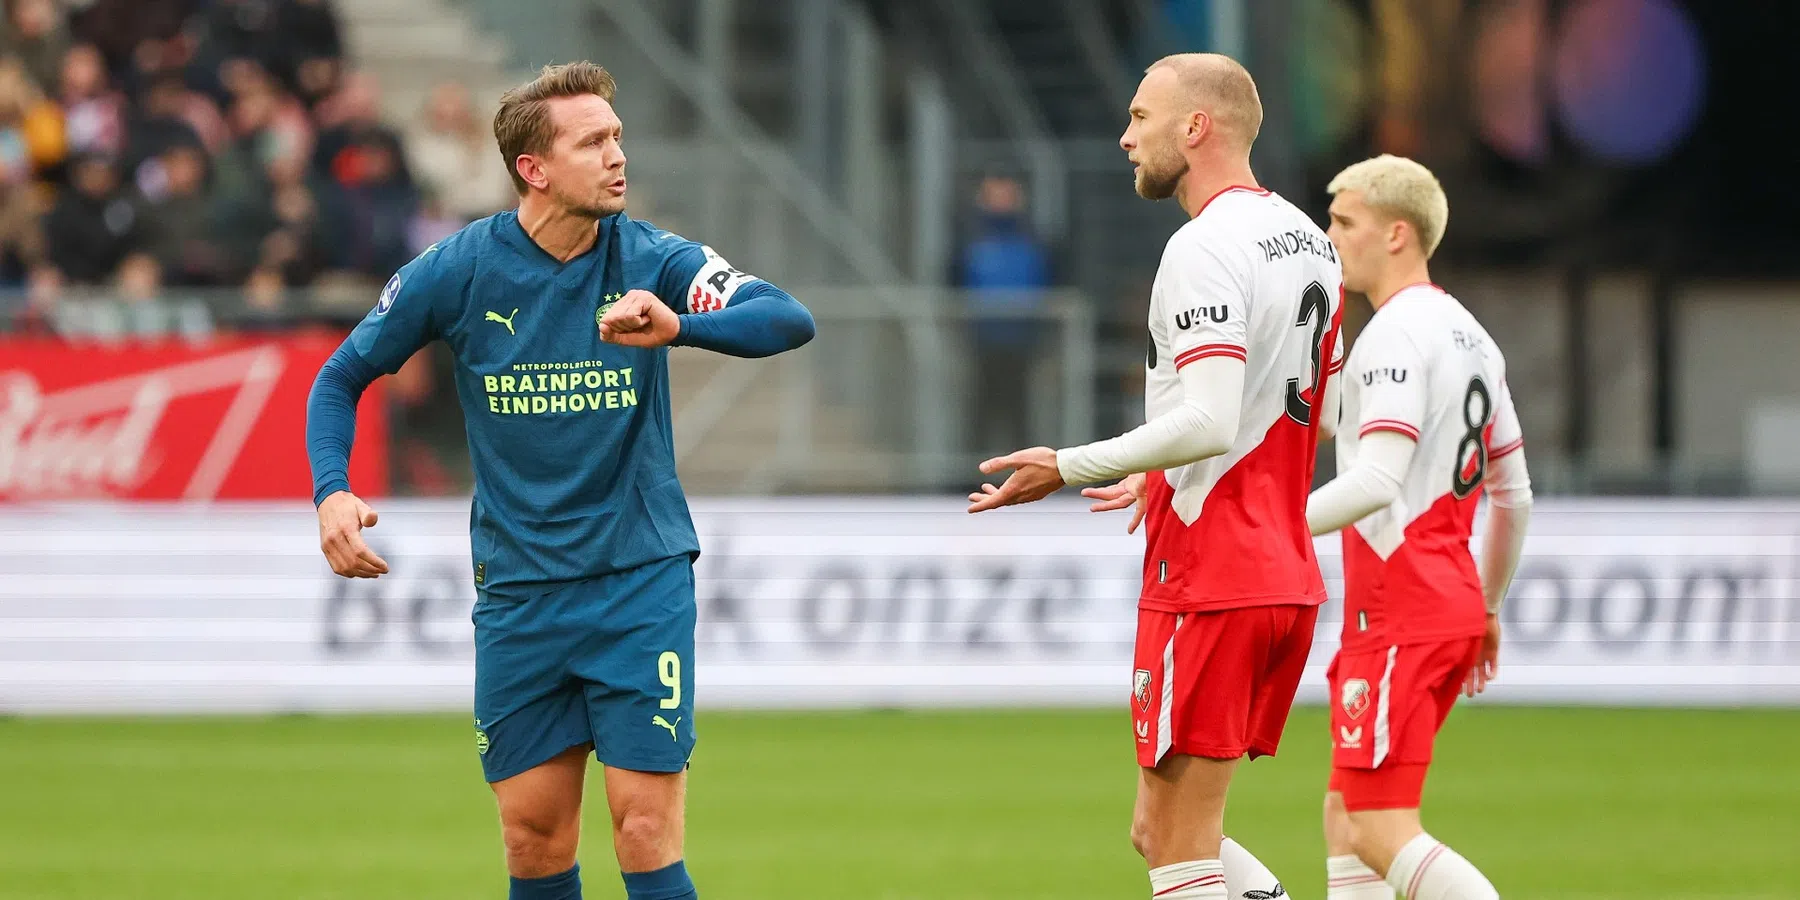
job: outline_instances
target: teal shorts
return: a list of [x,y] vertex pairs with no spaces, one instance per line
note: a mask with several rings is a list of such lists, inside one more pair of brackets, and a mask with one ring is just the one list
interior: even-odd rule
[[696,741],[691,674],[695,635],[696,607],[691,557],[680,556],[587,581],[564,584],[523,600],[479,599],[473,611],[476,652],[474,705],[477,747],[486,780],[491,783],[520,774],[573,747],[592,743],[597,760],[610,767],[647,772],[679,772],[686,768]]

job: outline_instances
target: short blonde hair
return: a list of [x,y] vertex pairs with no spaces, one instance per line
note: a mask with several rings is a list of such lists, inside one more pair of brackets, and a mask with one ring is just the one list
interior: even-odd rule
[[1431,258],[1448,227],[1448,200],[1438,180],[1428,168],[1409,158],[1384,154],[1350,165],[1332,179],[1326,190],[1334,196],[1344,191],[1357,191],[1365,204],[1409,223],[1417,232],[1425,258]]
[[1186,101],[1197,108],[1206,107],[1214,119],[1239,138],[1246,150],[1253,145],[1260,132],[1264,115],[1257,87],[1249,72],[1237,61],[1225,55],[1213,53],[1181,53],[1163,57],[1146,68],[1147,73],[1166,67],[1177,77]]
[[493,124],[496,140],[518,193],[523,196],[529,187],[517,170],[516,160],[522,155],[543,155],[550,150],[556,135],[548,108],[549,100],[594,94],[611,103],[616,95],[616,81],[604,67],[585,61],[572,63],[545,66],[535,80],[504,93]]

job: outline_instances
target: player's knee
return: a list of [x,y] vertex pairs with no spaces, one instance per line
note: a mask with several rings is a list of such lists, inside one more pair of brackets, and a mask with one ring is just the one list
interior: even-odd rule
[[1360,827],[1353,819],[1346,826],[1346,831],[1345,835],[1355,855],[1366,862],[1375,859],[1379,859],[1381,855],[1380,850],[1381,844],[1374,830],[1366,827]]
[[1392,861],[1392,857],[1396,849],[1394,835],[1398,833],[1391,823],[1365,816],[1348,816],[1345,825],[1345,836],[1354,854],[1378,872],[1384,874]]
[[621,848],[627,848],[640,853],[651,853],[664,846],[674,838],[674,823],[671,816],[657,814],[645,811],[628,810],[614,817],[614,826],[617,842]]
[[509,858],[516,860],[542,860],[557,859],[564,855],[573,856],[578,834],[575,819],[549,812],[512,810],[503,819],[503,839]]
[[1150,830],[1147,823],[1143,818],[1139,817],[1133,819],[1130,830],[1130,839],[1133,846],[1140,856],[1148,858],[1150,847]]

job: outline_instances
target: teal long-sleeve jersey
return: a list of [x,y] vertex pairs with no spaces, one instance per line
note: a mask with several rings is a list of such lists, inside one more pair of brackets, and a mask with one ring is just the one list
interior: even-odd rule
[[621,214],[600,220],[595,247],[566,263],[554,259],[526,235],[513,211],[478,221],[422,253],[390,279],[374,306],[321,371],[309,399],[307,436],[316,504],[335,491],[351,489],[346,476],[357,399],[378,374],[393,373],[427,342],[442,339],[454,355],[455,387],[463,411],[475,483],[470,524],[475,583],[486,594],[522,597],[552,585],[593,578],[683,554],[698,555],[698,539],[675,471],[666,348],[642,349],[606,344],[598,336],[599,316],[628,290],[650,290],[680,315],[681,331],[675,343],[741,356],[766,356],[800,346],[813,337],[813,318],[801,304],[769,283],[736,269],[707,247]]

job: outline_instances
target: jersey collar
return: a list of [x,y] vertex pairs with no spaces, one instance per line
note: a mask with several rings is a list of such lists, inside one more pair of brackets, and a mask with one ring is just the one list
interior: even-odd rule
[[597,226],[598,232],[595,243],[589,250],[567,261],[558,261],[528,236],[519,220],[516,210],[510,210],[502,214],[504,220],[498,224],[497,231],[503,242],[530,261],[545,264],[559,269],[588,259],[598,252],[603,252],[610,236],[625,213],[620,213],[599,220]]
[[1269,196],[1272,192],[1267,189],[1244,185],[1231,185],[1217,192],[1206,200],[1195,214],[1193,218],[1198,218],[1214,200],[1227,193],[1239,191],[1247,192],[1262,196]]
[[1442,295],[1447,295],[1447,291],[1435,283],[1426,281],[1427,282],[1416,282],[1403,286],[1388,296],[1387,300],[1383,301],[1383,305],[1410,291],[1417,289],[1428,289]]

